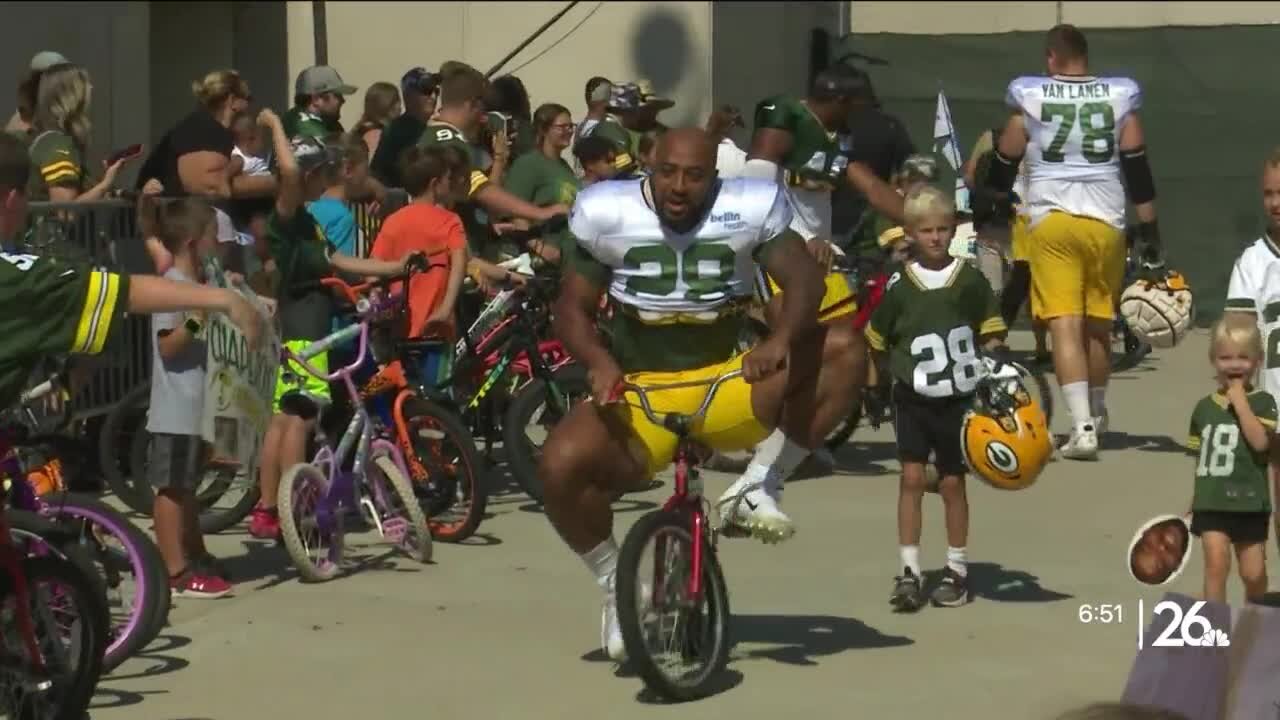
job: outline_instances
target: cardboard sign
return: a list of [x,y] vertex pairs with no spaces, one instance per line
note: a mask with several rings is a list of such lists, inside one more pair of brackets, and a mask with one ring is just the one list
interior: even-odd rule
[[[202,438],[213,445],[213,459],[220,465],[235,465],[250,478],[256,478],[256,466],[262,441],[270,421],[282,344],[272,322],[264,323],[264,333],[256,350],[250,350],[243,334],[224,314],[210,314],[205,330],[208,350],[204,409],[202,423]],[[215,262],[206,268],[209,285],[237,290],[267,318],[272,314],[248,288],[231,286],[221,268]]]

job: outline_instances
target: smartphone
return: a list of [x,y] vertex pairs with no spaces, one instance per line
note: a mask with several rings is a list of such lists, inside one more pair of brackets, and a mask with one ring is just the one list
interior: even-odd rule
[[508,125],[509,119],[505,114],[495,111],[490,111],[487,113],[486,124],[487,128],[491,134],[504,133],[508,133]]
[[143,147],[141,144],[134,144],[122,149],[114,152],[107,158],[107,165],[111,165],[123,159],[131,159],[138,156],[142,153]]

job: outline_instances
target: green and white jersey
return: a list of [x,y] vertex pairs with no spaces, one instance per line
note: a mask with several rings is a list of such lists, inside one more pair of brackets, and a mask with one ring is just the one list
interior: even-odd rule
[[873,313],[865,331],[868,343],[874,351],[889,352],[889,366],[894,378],[920,395],[933,398],[946,398],[971,394],[977,387],[979,363],[977,352],[979,337],[1005,332],[1007,328],[1000,313],[999,303],[985,277],[968,263],[957,259],[942,270],[929,270],[913,262],[891,274],[883,300]]
[[1118,228],[1125,227],[1126,196],[1121,177],[1118,146],[1120,130],[1128,116],[1141,107],[1142,93],[1137,81],[1125,77],[1034,76],[1015,78],[1008,87],[1005,101],[1010,108],[1023,114],[1029,139],[1025,159],[1029,186],[1023,199],[1033,227],[1052,210],[1098,219]]
[[[1190,421],[1188,447],[1198,453],[1195,475],[1193,511],[1268,512],[1272,509],[1267,479],[1267,453],[1257,453],[1250,447],[1239,426],[1238,418],[1225,395],[1214,393],[1200,400],[1195,407]],[[1248,405],[1267,430],[1273,433],[1276,427],[1277,407],[1275,399],[1267,392],[1255,390],[1248,394]]]
[[832,217],[831,195],[837,184],[844,181],[848,160],[845,154],[851,147],[851,136],[828,130],[801,100],[784,96],[773,96],[762,101],[756,106],[754,122],[755,129],[767,128],[787,131],[792,137],[792,148],[782,160],[783,180],[791,197],[794,213],[792,228],[807,240],[816,237],[830,240]]
[[772,241],[787,230],[792,211],[781,188],[771,181],[753,178],[721,180],[702,222],[685,234],[666,228],[655,211],[647,180],[605,181],[591,186],[577,194],[568,228],[577,245],[572,265],[577,272],[606,289],[616,308],[613,331],[614,354],[626,370],[658,371],[691,369],[727,359],[735,350],[741,322],[740,301],[752,297],[757,262]]

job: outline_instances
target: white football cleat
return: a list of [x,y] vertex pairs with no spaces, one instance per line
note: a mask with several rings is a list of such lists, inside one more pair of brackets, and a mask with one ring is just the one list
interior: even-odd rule
[[626,661],[626,650],[618,618],[616,596],[613,592],[609,592],[606,596],[602,609],[601,622],[601,645],[608,657],[619,664]]
[[1077,430],[1073,430],[1069,440],[1059,450],[1062,457],[1075,460],[1096,460],[1098,455],[1098,435],[1094,425],[1088,424]]
[[1109,414],[1104,410],[1102,414],[1093,418],[1095,430],[1098,436],[1102,436],[1108,432],[1109,420]]
[[766,492],[761,483],[752,483],[741,489],[731,487],[717,501],[716,507],[722,529],[735,527],[768,544],[785,541],[795,534],[794,522],[780,509],[778,500]]

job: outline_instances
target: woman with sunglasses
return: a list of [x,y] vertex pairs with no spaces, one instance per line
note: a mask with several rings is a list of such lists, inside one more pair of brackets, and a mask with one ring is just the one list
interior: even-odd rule
[[[574,124],[570,111],[561,104],[549,103],[540,106],[533,115],[535,148],[517,158],[504,180],[504,186],[510,193],[539,207],[561,204],[571,207],[580,186],[579,181],[569,164],[563,159],[562,154],[572,143],[574,135]],[[558,262],[560,244],[566,231],[560,232],[533,242],[530,250],[548,262]]]

